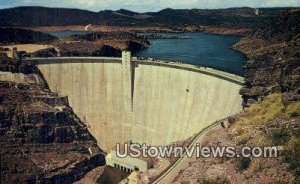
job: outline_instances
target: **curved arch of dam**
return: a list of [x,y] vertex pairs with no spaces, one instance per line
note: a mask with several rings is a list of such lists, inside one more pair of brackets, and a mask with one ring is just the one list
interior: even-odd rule
[[118,142],[130,141],[152,145],[165,145],[188,138],[217,120],[241,111],[242,107],[242,100],[239,91],[243,82],[243,78],[227,73],[206,68],[167,62],[159,62],[139,60],[135,59],[131,60],[131,56],[127,53],[120,58],[92,57],[81,57],[35,58],[29,60],[35,60],[51,90],[64,96],[68,96],[69,101],[76,114],[88,125],[90,131],[97,140],[100,147],[108,152]]

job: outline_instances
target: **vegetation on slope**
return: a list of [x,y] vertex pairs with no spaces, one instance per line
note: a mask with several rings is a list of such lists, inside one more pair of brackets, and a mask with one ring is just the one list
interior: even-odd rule
[[254,33],[242,38],[240,42],[235,45],[235,48],[247,54],[249,60],[244,67],[245,69],[245,83],[240,92],[244,100],[244,111],[236,116],[231,118],[230,128],[225,131],[220,129],[211,132],[206,138],[203,145],[214,146],[221,145],[228,146],[235,146],[238,150],[245,146],[278,146],[283,149],[278,158],[255,158],[251,157],[229,158],[203,158],[191,163],[188,168],[179,174],[176,181],[184,183],[296,183],[300,183],[300,71],[300,52],[299,11],[294,11],[287,14],[283,14],[273,19],[271,24],[267,24],[264,28],[258,28]]
[[[282,101],[282,94],[272,94],[267,96],[264,100],[258,102],[245,109],[237,118],[237,120],[231,128],[232,130],[236,132],[238,143],[242,145],[255,146],[283,146],[284,150],[282,153],[284,157],[286,162],[289,163],[289,168],[295,175],[297,181],[300,181],[300,153],[299,149],[300,143],[300,102],[295,102],[288,105],[284,105]],[[258,164],[256,163],[249,163],[250,167],[253,166],[250,164]],[[256,131],[259,126],[259,132]]]
[[0,44],[17,43],[28,43],[47,42],[52,41],[56,39],[56,37],[40,32],[30,30],[15,28],[1,28],[0,26]]
[[239,154],[244,146],[251,147],[270,147],[274,146],[284,148],[279,153],[278,157],[273,158],[239,157],[219,157],[199,158],[195,161],[190,163],[189,167],[181,172],[175,180],[175,183],[199,183],[203,184],[212,183],[218,184],[229,183],[300,183],[300,175],[299,171],[300,167],[300,154],[299,150],[300,136],[299,126],[300,120],[300,102],[292,103],[288,105],[284,105],[282,99],[282,94],[275,93],[269,95],[265,98],[253,104],[248,108],[239,114],[231,118],[230,125],[228,129],[221,128],[211,131],[206,137],[202,145],[211,147],[222,146],[234,146]]
[[85,10],[60,8],[32,7],[19,7],[15,8],[12,8],[0,10],[0,26],[15,26],[13,27],[22,26],[28,27],[37,26],[57,26],[80,25],[86,25],[90,24],[97,25],[160,25],[164,24],[167,25],[182,25],[186,24],[193,25],[216,25],[246,27],[250,28],[253,26],[263,26],[273,18],[285,12],[295,11],[293,10],[297,8],[263,8],[259,10],[260,15],[258,17],[255,13],[255,9],[251,8],[233,8],[216,10],[194,9],[171,9],[169,8],[156,12],[139,13],[126,10],[111,11],[107,10],[98,12],[94,12]]
[[276,22],[274,18],[274,24],[270,24],[265,28],[257,31],[251,35],[242,39],[233,47],[247,54],[249,60],[244,67],[245,84],[240,93],[241,93],[244,100],[244,106],[249,106],[260,98],[263,98],[271,93],[283,93],[283,100],[285,104],[288,103],[298,101],[300,100],[300,65],[299,61],[300,57],[300,23],[300,12],[296,11],[279,17],[280,21]]

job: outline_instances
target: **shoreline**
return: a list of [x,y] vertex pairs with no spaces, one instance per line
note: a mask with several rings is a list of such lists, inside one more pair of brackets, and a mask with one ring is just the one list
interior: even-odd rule
[[[95,41],[88,41],[80,40],[80,36],[77,41],[67,41],[62,39],[58,43],[58,41],[51,43],[45,44],[47,43],[41,44],[29,44],[32,45],[47,45],[47,47],[41,49],[37,49],[33,51],[32,49],[25,49],[27,44],[10,44],[4,45],[4,47],[13,46],[17,46],[21,48],[21,51],[25,51],[33,54],[32,57],[41,57],[49,52],[49,56],[74,56],[84,56],[85,52],[86,53],[90,54],[86,56],[97,56],[90,52],[88,53],[84,47],[88,47],[87,45],[91,44],[91,46],[95,46],[106,45],[108,46],[100,50],[108,52],[114,51],[115,55],[110,55],[114,57],[119,56],[121,50],[125,48],[129,47],[130,43],[134,42],[142,45],[137,48],[135,47],[130,47],[131,52],[135,53],[148,47],[148,46],[135,40],[131,41],[132,39],[129,38],[122,41],[118,38],[112,39],[107,39]],[[245,57],[245,62],[244,60],[243,65],[245,65],[249,57],[246,53],[234,47],[234,45],[238,44],[244,37],[239,35],[228,35],[220,34],[205,32],[201,32],[187,32],[190,33],[197,33],[207,35],[230,36],[238,37],[238,40],[229,47]],[[166,34],[166,35],[170,34],[174,36],[178,36],[178,38],[168,38],[171,39],[183,39],[180,35],[181,33],[151,33],[155,35]],[[118,33],[116,32],[110,32],[106,34],[111,34],[113,35],[117,34],[121,36],[125,38],[127,33],[125,31],[123,36],[122,35],[123,32]],[[241,76],[243,76],[244,72],[239,73],[227,71],[227,72]],[[72,55],[73,50],[77,52],[81,50],[81,49],[83,53],[77,53],[77,55]],[[191,64],[195,66],[209,67],[205,65]],[[58,51],[64,51],[64,54],[55,53]],[[212,67],[218,70],[223,70],[218,67]],[[188,63],[186,62],[178,61],[178,63]],[[166,39],[164,38],[158,38],[156,39]],[[52,51],[54,47],[56,51]],[[106,33],[98,33],[100,34],[104,34]],[[105,56],[107,55],[102,55]]]
[[244,36],[251,31],[251,29],[241,28],[230,27],[218,26],[205,26],[201,25],[197,26],[190,26],[172,27],[166,25],[158,26],[116,26],[96,25],[92,25],[87,29],[85,29],[86,25],[73,25],[69,26],[47,26],[25,27],[19,27],[21,28],[29,30],[39,31],[43,32],[44,31],[84,31],[107,32],[123,32],[146,33],[175,33],[196,32],[200,32],[221,35]]

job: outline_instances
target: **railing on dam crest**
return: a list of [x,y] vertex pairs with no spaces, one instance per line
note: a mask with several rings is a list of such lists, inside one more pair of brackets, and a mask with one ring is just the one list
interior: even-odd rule
[[[241,85],[245,84],[244,83],[244,78],[240,76],[230,73],[215,69],[212,68],[195,65],[188,64],[177,62],[157,60],[140,60],[136,58],[132,57],[130,61],[135,65],[133,66],[144,65],[150,65],[162,67],[167,67],[194,72],[196,72],[216,77],[225,80]],[[88,63],[113,63],[122,64],[122,58],[112,57],[51,57],[47,58],[30,58],[25,60],[34,61],[40,65],[46,64],[69,63],[83,63],[81,64]]]

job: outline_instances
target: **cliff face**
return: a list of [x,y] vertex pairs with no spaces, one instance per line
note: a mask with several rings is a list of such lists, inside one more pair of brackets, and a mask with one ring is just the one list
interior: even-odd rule
[[33,63],[26,63],[11,60],[5,61],[1,60],[0,66],[0,151],[2,182],[7,183],[29,182],[58,183],[70,183],[79,179],[85,174],[96,167],[105,164],[104,156],[98,147],[95,140],[88,131],[86,127],[74,113],[71,107],[69,106],[67,97],[61,97],[54,93],[50,92],[45,82],[39,72]]
[[245,64],[245,85],[240,92],[242,94],[244,101],[244,106],[248,106],[259,99],[264,97],[269,94],[276,92],[283,93],[284,103],[289,103],[292,101],[300,100],[300,36],[299,28],[300,16],[300,12],[294,12],[294,13],[286,15],[280,18],[281,22],[275,22],[264,29],[257,31],[251,35],[243,39],[233,47],[247,54],[250,60]]

